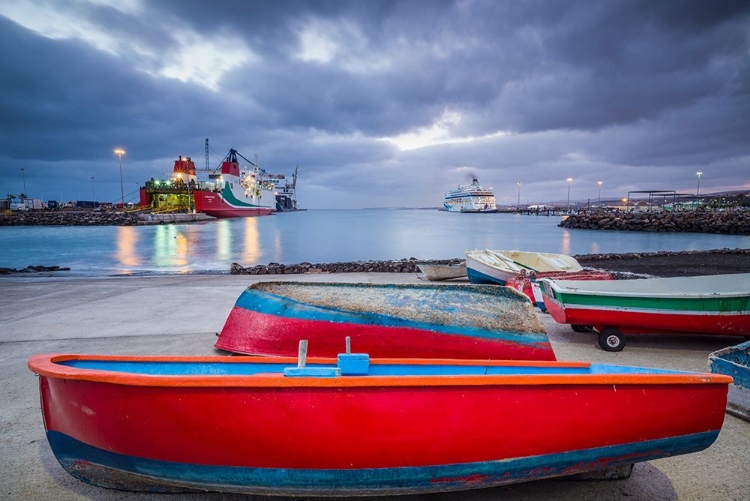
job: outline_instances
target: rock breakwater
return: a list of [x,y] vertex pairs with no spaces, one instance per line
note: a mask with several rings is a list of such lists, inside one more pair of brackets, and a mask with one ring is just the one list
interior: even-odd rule
[[[259,265],[244,267],[237,263],[233,263],[230,268],[230,274],[264,275],[273,274],[333,273],[418,273],[416,258],[405,258],[400,260],[380,261],[365,261],[322,263],[311,263],[307,262],[286,265],[272,262],[267,265]],[[434,263],[448,263],[452,260],[434,261]]]
[[660,232],[687,232],[750,235],[750,211],[743,209],[720,212],[711,211],[651,212],[596,211],[587,211],[567,217],[558,225],[564,228],[606,230]]
[[87,226],[102,225],[129,226],[138,224],[142,216],[138,213],[133,213],[109,211],[96,212],[92,211],[47,211],[43,212],[30,211],[21,213],[5,214],[0,214],[0,226]]

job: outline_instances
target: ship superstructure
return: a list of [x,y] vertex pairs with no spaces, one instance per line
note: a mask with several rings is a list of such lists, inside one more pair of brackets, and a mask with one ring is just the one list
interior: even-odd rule
[[480,186],[477,179],[475,177],[471,184],[462,186],[460,185],[446,194],[444,200],[444,209],[453,212],[469,212],[473,213],[486,212],[497,212],[494,193],[491,189],[485,189]]

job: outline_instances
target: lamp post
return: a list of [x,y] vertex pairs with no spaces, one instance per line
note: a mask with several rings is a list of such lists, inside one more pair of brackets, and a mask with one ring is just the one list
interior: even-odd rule
[[119,156],[120,177],[121,191],[121,199],[122,209],[124,210],[125,207],[124,202],[124,191],[123,187],[122,168],[122,155],[126,154],[125,150],[119,148],[114,150],[114,153]]
[[518,190],[518,195],[517,206],[520,207],[520,202],[521,184],[522,184],[521,182],[517,182]]
[[19,169],[21,170],[23,182],[23,193],[25,197],[28,197],[26,188],[25,177],[24,168]]
[[701,173],[700,171],[696,173],[698,177],[697,189],[696,196],[699,196],[700,188],[700,179],[702,175],[702,171]]
[[569,177],[568,179],[567,177],[568,186],[568,190],[567,207],[567,211],[569,214],[570,210],[570,190],[571,184],[573,179]]
[[598,198],[599,204],[601,201],[601,187],[603,183],[603,181],[599,180],[601,181],[597,181],[598,187]]
[[95,185],[95,177],[93,176],[91,176],[92,186],[92,193],[94,205],[96,207]]

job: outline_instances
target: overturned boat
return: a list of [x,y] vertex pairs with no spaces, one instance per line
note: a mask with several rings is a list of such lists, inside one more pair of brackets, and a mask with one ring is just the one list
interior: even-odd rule
[[236,357],[140,357],[89,355],[39,355],[29,359],[29,368],[38,375],[44,424],[50,447],[62,467],[74,477],[97,486],[130,491],[171,492],[189,490],[308,496],[382,495],[437,492],[479,488],[585,472],[700,451],[713,443],[722,428],[729,376],[571,362],[435,360],[370,360],[367,354],[342,354],[336,359]]
[[350,336],[359,348],[376,357],[464,358],[520,360],[554,360],[555,356],[544,328],[525,296],[511,289],[488,286],[415,284],[390,284],[287,282],[260,282],[249,287],[239,297],[218,337],[215,347],[230,352],[259,355],[295,356],[299,339],[304,338],[310,341],[311,356],[336,356],[346,336]]

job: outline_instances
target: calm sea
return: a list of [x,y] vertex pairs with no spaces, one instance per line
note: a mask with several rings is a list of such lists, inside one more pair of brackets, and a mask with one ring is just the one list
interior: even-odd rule
[[413,257],[420,259],[444,259],[462,257],[465,250],[478,248],[513,249],[573,254],[695,250],[725,248],[750,248],[750,237],[705,234],[620,232],[563,229],[557,226],[561,217],[497,214],[470,214],[450,213],[433,210],[313,210],[254,218],[242,218],[195,224],[124,227],[99,226],[87,227],[0,227],[0,267],[23,268],[30,265],[71,267],[70,276],[95,276],[117,274],[190,273],[202,272],[227,273],[233,261],[245,266],[274,262],[286,264],[398,259]]

